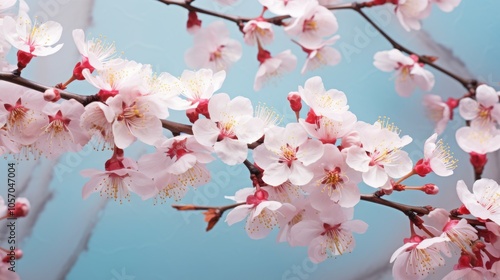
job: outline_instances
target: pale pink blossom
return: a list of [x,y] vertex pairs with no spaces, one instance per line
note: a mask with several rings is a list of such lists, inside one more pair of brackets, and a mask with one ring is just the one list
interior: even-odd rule
[[282,120],[282,118],[273,108],[269,107],[264,104],[259,103],[256,107],[255,105],[254,115],[257,119],[258,118],[263,121],[264,125],[264,132],[267,132],[267,130],[280,124]]
[[299,122],[310,135],[318,139],[323,143],[335,144],[337,140],[348,134],[353,130],[357,120],[356,116],[352,112],[347,111],[341,115],[341,121],[331,119],[327,117],[321,116],[317,116],[312,119],[299,119]]
[[82,74],[88,82],[99,90],[99,96],[101,101],[105,102],[108,98],[116,95],[122,91],[128,91],[137,87],[142,81],[142,76],[140,75],[143,65],[134,61],[122,60],[118,63],[106,64],[104,69],[97,71],[97,75],[93,76],[89,69],[83,69]]
[[423,98],[423,104],[427,112],[427,115],[431,120],[435,122],[435,127],[434,131],[440,135],[445,129],[448,122],[452,116],[452,112],[449,105],[442,100],[441,96],[435,95],[426,94]]
[[156,112],[163,112],[163,114],[156,115],[160,118],[166,118],[170,115],[168,109],[181,110],[185,110],[192,107],[191,102],[180,98],[182,92],[182,88],[179,80],[167,72],[163,72],[159,74],[154,74],[148,66],[144,71],[144,81],[139,89],[141,96],[149,96],[147,97],[154,101],[149,104],[152,106],[156,106]]
[[430,2],[436,4],[442,11],[446,12],[450,12],[458,6],[461,2],[461,0],[430,0]]
[[208,103],[213,94],[221,88],[226,76],[226,72],[223,70],[214,73],[211,69],[201,69],[197,71],[184,70],[179,80],[181,93],[196,109],[199,114],[208,115]]
[[489,271],[483,267],[479,266],[471,266],[471,257],[468,253],[463,253],[459,259],[457,264],[453,268],[453,270],[444,277],[443,280],[453,280],[460,279],[469,280],[498,279],[494,277],[494,273]]
[[248,150],[247,145],[259,139],[263,134],[264,125],[263,120],[253,117],[253,108],[250,100],[246,98],[239,96],[231,100],[227,94],[222,93],[213,96],[208,103],[208,108],[210,119],[200,119],[195,122],[193,126],[193,134],[197,141],[204,146],[213,147],[218,157],[225,163],[229,165],[234,165],[242,162],[247,158]]
[[311,46],[316,46],[321,43],[324,37],[331,36],[338,30],[338,25],[337,20],[333,13],[323,6],[319,5],[317,1],[306,1],[307,3],[303,9],[302,13],[298,17],[294,18],[292,23],[288,24],[284,29],[291,36],[297,36],[299,44],[307,48],[311,48]]
[[421,176],[424,176],[433,171],[435,173],[439,176],[449,176],[453,174],[453,170],[457,167],[457,160],[453,156],[453,155],[450,151],[450,147],[444,143],[442,139],[437,142],[437,133],[435,133],[427,139],[424,145],[424,158],[418,161],[414,169],[417,174]]
[[298,0],[259,0],[260,3],[273,13],[279,15],[290,15],[294,17],[298,17],[302,13],[304,8],[308,1]]
[[263,181],[268,184],[273,186],[277,186],[288,180],[293,184],[300,185],[304,185],[311,181],[313,177],[312,164],[316,162],[323,154],[323,146],[320,141],[312,139],[308,139],[307,133],[300,124],[294,123],[289,123],[286,128],[278,127],[271,128],[265,133],[264,144],[254,149],[253,155],[255,162],[260,168],[264,169],[263,177]]
[[360,220],[352,220],[354,213],[354,208],[343,208],[336,204],[330,204],[328,208],[319,210],[319,215],[318,219],[308,220],[303,220],[292,227],[291,232],[292,237],[299,246],[308,246],[308,254],[311,261],[317,263],[324,261],[328,257],[340,255],[351,252],[355,246],[355,240],[353,236],[353,232],[358,233],[364,233],[369,225]]
[[0,11],[2,11],[8,9],[13,6],[13,5],[17,3],[15,2],[18,0],[2,0],[4,1],[0,2]]
[[209,68],[215,71],[226,70],[232,64],[240,59],[242,55],[242,46],[238,41],[229,38],[229,30],[227,29],[222,21],[215,21],[205,28],[198,31],[194,36],[194,46],[186,51],[185,56],[185,61],[189,67],[198,69],[201,68]]
[[152,178],[146,175],[141,172],[137,171],[137,165],[133,160],[126,158],[121,159],[121,160],[113,162],[113,164],[107,164],[112,160],[108,160],[105,171],[103,171],[92,169],[88,169],[81,171],[81,175],[85,177],[91,177],[89,182],[85,184],[82,190],[82,195],[84,199],[88,198],[93,192],[100,192],[101,196],[105,196],[112,199],[117,200],[121,203],[125,200],[130,200],[130,192],[133,192],[137,194],[144,200],[150,198],[157,193],[154,182]]
[[356,146],[351,146],[347,151],[347,157],[346,162],[352,168],[362,173],[363,181],[368,185],[375,188],[381,187],[384,188],[391,188],[390,182],[390,178],[399,178],[409,173],[412,169],[412,162],[407,153],[400,149],[412,141],[412,138],[406,135],[400,138],[398,128],[391,123],[390,124],[386,118],[371,125],[365,123],[359,122],[356,129],[359,133],[362,147]]
[[3,29],[6,40],[16,48],[33,56],[48,56],[58,51],[62,48],[63,44],[60,44],[53,46],[60,39],[62,32],[62,26],[58,23],[53,21],[49,21],[42,24],[35,23],[33,26],[31,19],[24,11],[20,11],[20,12],[16,19],[9,17],[5,17],[3,23]]
[[349,109],[346,96],[343,92],[335,89],[325,90],[321,77],[316,76],[306,80],[304,87],[299,86],[299,93],[303,101],[312,109],[317,116],[325,116],[336,121],[343,121],[342,115]]
[[267,54],[260,62],[261,63],[257,71],[254,82],[254,90],[259,91],[263,85],[267,83],[273,78],[278,77],[287,72],[289,72],[295,69],[297,63],[297,59],[289,49],[280,53],[275,56],[271,56],[266,50]]
[[354,207],[360,200],[360,192],[357,185],[361,180],[361,173],[358,172],[350,168],[345,161],[345,155],[342,154],[337,147],[331,144],[326,144],[324,147],[324,154],[314,165],[314,177],[312,182],[302,187],[306,191],[310,193],[311,201],[322,196],[325,197],[345,208]]
[[274,39],[274,33],[272,29],[272,24],[268,22],[261,18],[257,18],[256,20],[251,20],[246,23],[243,28],[244,38],[245,43],[249,45],[253,46],[257,44],[266,45],[271,43]]
[[103,144],[103,146],[114,147],[114,140],[111,121],[114,117],[114,112],[108,105],[101,102],[93,102],[86,106],[80,120],[81,126],[90,136],[95,136],[98,138],[99,142]]
[[115,56],[116,50],[114,43],[108,43],[102,38],[93,38],[89,40],[85,41],[85,32],[81,29],[75,29],[72,33],[75,44],[82,57],[82,62],[79,63],[81,68],[80,73],[83,68],[88,68],[91,73],[94,69],[101,70],[104,68],[104,64],[110,61]]
[[[434,75],[429,71],[423,68],[423,64],[418,63],[418,57],[414,55],[408,56],[404,55],[401,51],[395,49],[387,51],[381,51],[376,53],[374,57],[374,65],[383,72],[391,72],[395,71],[396,86],[395,89],[398,94],[404,97],[409,97],[416,87],[418,87],[426,92],[433,88],[435,81]],[[427,1],[429,0],[422,0]]]
[[468,153],[474,152],[479,154],[483,154],[490,153],[496,151],[500,148],[500,130],[494,127],[490,127],[472,124],[471,126],[463,127],[459,128],[456,132],[456,140],[461,149]]
[[284,182],[284,183],[277,186],[266,186],[260,187],[265,190],[269,193],[269,199],[281,202],[291,203],[295,200],[303,197],[303,192],[299,186],[293,184],[289,181]]
[[468,97],[460,100],[459,107],[459,111],[461,116],[465,119],[481,125],[488,126],[493,125],[493,122],[500,123],[500,112],[499,93],[493,88],[486,85],[480,85],[476,90],[476,100]]
[[302,75],[303,74],[308,71],[311,71],[319,68],[325,65],[329,65],[332,66],[338,64],[341,60],[341,55],[339,51],[331,47],[331,46],[341,37],[337,35],[327,40],[314,45],[309,45],[307,48],[303,46],[303,50],[307,53],[307,58],[301,71]]
[[45,107],[43,111],[48,117],[49,123],[42,128],[37,140],[34,144],[35,148],[49,158],[55,158],[63,153],[69,151],[74,152],[78,151],[89,142],[89,137],[87,133],[81,129],[80,122],[80,118],[84,111],[84,106],[78,102],[71,99],[58,104],[52,103],[48,103]]
[[232,197],[226,196],[227,199],[231,199],[238,203],[245,202],[245,204],[236,207],[228,213],[225,221],[230,225],[232,225],[246,218],[247,218],[245,229],[250,238],[255,239],[260,239],[266,237],[278,224],[278,217],[292,212],[296,209],[291,204],[268,200],[268,192],[262,189],[256,190],[253,188],[244,188],[236,192],[235,196]]
[[23,145],[32,145],[37,139],[41,130],[48,122],[48,118],[42,111],[47,102],[43,99],[43,95],[41,93],[26,89],[20,86],[2,82],[0,85],[2,92],[9,92],[9,94],[5,94],[0,97],[0,120],[3,119],[5,123],[5,129],[11,139]]
[[107,102],[114,114],[113,119],[107,119],[108,122],[112,122],[112,128],[115,145],[119,148],[123,149],[131,145],[137,139],[147,144],[151,145],[161,138],[163,129],[159,118],[166,112],[155,105],[155,100],[146,96],[133,97],[135,95],[122,93],[108,99]]
[[405,238],[405,244],[396,250],[391,257],[390,262],[394,263],[392,273],[394,279],[403,279],[414,280],[425,279],[428,275],[433,273],[435,269],[445,264],[442,253],[449,257],[451,256],[446,244],[447,240],[441,237],[426,238],[418,235],[414,235],[410,238]]
[[[317,219],[318,211],[312,207],[310,203],[310,199],[306,197],[299,197],[290,203],[295,207],[295,211],[288,213],[285,215],[278,216],[278,222],[280,229],[277,239],[278,242],[283,242],[287,241],[291,246],[298,246],[291,233],[292,228],[298,223],[305,220],[310,220]],[[302,243],[299,239],[298,243]]]
[[484,178],[474,182],[473,187],[473,193],[470,192],[463,180],[457,181],[457,193],[459,198],[472,215],[485,220],[489,219],[500,225],[500,188],[496,181]]
[[420,30],[421,26],[420,20],[427,16],[428,10],[430,6],[429,0],[398,0],[396,8],[396,15],[399,21],[403,27],[406,31],[415,30]]

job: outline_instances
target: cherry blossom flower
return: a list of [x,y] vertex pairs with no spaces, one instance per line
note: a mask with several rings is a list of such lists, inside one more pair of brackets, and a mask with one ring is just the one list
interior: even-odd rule
[[490,153],[496,151],[500,148],[500,131],[494,127],[486,127],[479,125],[471,124],[471,127],[463,127],[459,128],[456,132],[456,138],[457,142],[461,149],[468,153],[474,152],[478,154],[485,154]]
[[355,246],[355,241],[353,237],[353,232],[358,233],[364,233],[369,225],[360,220],[352,220],[354,212],[354,208],[343,208],[336,204],[330,204],[327,209],[319,209],[319,220],[302,220],[292,227],[291,234],[297,243],[297,245],[308,245],[308,254],[311,261],[317,263],[324,261],[327,257],[341,255],[352,251]]
[[306,48],[307,47],[302,47],[303,51],[307,52],[307,58],[301,71],[302,75],[307,71],[311,71],[319,68],[324,65],[328,65],[332,66],[338,64],[341,60],[341,55],[339,51],[331,47],[331,46],[341,37],[337,35],[327,40],[314,45],[310,45]]
[[297,36],[299,44],[307,48],[311,48],[311,46],[318,46],[324,37],[333,35],[338,29],[338,24],[336,18],[333,13],[323,6],[319,5],[317,1],[305,1],[307,3],[298,17],[294,18],[293,22],[283,28],[291,36]]
[[354,169],[363,173],[362,176],[364,182],[368,185],[375,188],[381,187],[384,188],[391,188],[389,177],[394,178],[398,178],[404,176],[412,170],[412,163],[407,153],[400,149],[412,141],[412,138],[406,135],[402,137],[399,136],[399,129],[390,123],[388,119],[383,119],[372,125],[360,122],[356,129],[359,133],[362,147],[357,146],[353,146],[348,149],[346,161],[349,166]]
[[184,70],[179,80],[182,95],[186,97],[187,101],[191,103],[191,105],[195,107],[197,112],[208,117],[208,103],[213,94],[221,88],[226,76],[226,72],[223,70],[215,73],[210,69],[201,69],[195,72],[187,70]]
[[[293,235],[291,233],[291,229],[298,223],[302,221],[307,220],[317,219],[318,211],[311,206],[309,197],[300,197],[290,202],[296,209],[286,215],[282,215],[278,216],[278,222],[280,229],[277,239],[278,242],[288,242],[292,246],[298,246],[297,242],[293,239]],[[302,243],[299,239],[298,244]]]
[[14,5],[15,5],[17,0],[5,0],[0,3],[0,11],[8,9]]
[[[374,65],[382,71],[387,72],[396,71],[396,92],[400,95],[404,97],[410,96],[417,86],[421,89],[427,91],[431,90],[433,88],[435,81],[434,75],[429,71],[424,69],[422,64],[418,63],[418,57],[414,55],[406,56],[400,51],[396,49],[391,49],[393,50],[377,52],[374,57]],[[415,0],[407,0],[411,2]],[[426,2],[427,0],[422,0]]]
[[489,126],[493,124],[493,122],[500,123],[500,112],[499,93],[494,89],[486,85],[480,85],[476,90],[476,100],[468,97],[460,100],[459,106],[459,110],[460,114],[464,119],[468,120],[472,120],[472,122],[480,124],[480,125]]
[[443,280],[469,279],[486,279],[495,279],[490,271],[484,268],[479,266],[471,267],[471,259],[470,255],[463,253],[459,259],[457,264],[454,266],[453,270],[444,277]]
[[455,8],[461,3],[461,0],[430,0],[430,2],[436,4],[442,11],[446,12],[450,12]]
[[470,192],[463,180],[457,181],[457,193],[459,198],[472,215],[485,220],[489,219],[500,225],[500,188],[494,180],[484,178],[474,182],[473,187],[473,193]]
[[414,235],[410,238],[405,238],[405,244],[396,250],[391,257],[390,262],[394,263],[392,272],[394,279],[401,279],[416,280],[426,278],[429,274],[433,273],[436,268],[444,265],[445,261],[441,254],[443,253],[447,256],[452,256],[446,245],[446,239],[441,237],[426,238],[418,235]]
[[195,122],[193,126],[193,132],[194,136],[199,143],[205,146],[214,147],[217,156],[225,163],[229,165],[234,165],[242,162],[247,158],[248,150],[247,145],[259,139],[263,134],[264,122],[260,119],[253,117],[253,108],[250,100],[240,96],[231,100],[227,94],[222,93],[213,96],[209,101],[208,108],[210,119],[200,119]]
[[157,116],[160,118],[166,118],[170,115],[168,109],[181,110],[185,110],[192,107],[191,102],[180,98],[182,88],[179,80],[167,72],[163,72],[159,74],[154,74],[149,67],[143,69],[144,81],[139,89],[140,95],[145,96],[154,101],[149,104],[156,107],[155,112],[163,112]]
[[[341,121],[334,120],[327,117],[321,116],[315,116],[314,118],[300,119],[299,118],[299,122],[310,135],[314,137],[319,139],[322,143],[327,144],[325,143],[335,144],[337,140],[341,138],[349,133],[353,130],[357,120],[356,116],[352,112],[347,111],[341,115]],[[309,113],[314,115],[314,111]]]
[[245,43],[251,46],[258,44],[265,45],[270,44],[274,39],[274,33],[272,29],[272,24],[259,17],[258,19],[248,21],[244,26],[243,29]]
[[106,104],[99,102],[94,102],[84,107],[85,109],[81,116],[80,122],[83,129],[91,136],[96,136],[103,145],[103,147],[107,146],[112,147],[114,146],[114,140],[112,126],[111,122],[114,118],[114,113],[112,109]]
[[325,90],[321,77],[316,76],[307,80],[303,88],[299,85],[299,93],[303,101],[312,109],[317,116],[325,116],[337,121],[342,121],[342,114],[346,112],[349,108],[346,96],[343,92],[335,89]]
[[222,21],[215,21],[205,28],[201,30],[194,35],[194,46],[186,51],[185,56],[185,60],[188,66],[192,68],[209,68],[215,71],[225,70],[228,69],[231,64],[239,60],[242,55],[242,45],[237,41],[229,38],[229,30],[227,29]]
[[44,107],[44,112],[48,117],[49,123],[43,127],[37,140],[34,144],[35,148],[45,155],[49,158],[55,158],[65,152],[69,151],[74,152],[79,151],[82,147],[86,145],[89,140],[88,134],[80,128],[80,118],[84,111],[83,105],[74,100],[67,100],[59,104],[49,103]]
[[424,158],[418,161],[414,167],[414,171],[420,176],[424,176],[433,171],[439,176],[449,176],[453,174],[453,169],[455,169],[457,161],[450,152],[450,147],[442,142],[442,138],[437,142],[437,133],[435,133],[427,139],[424,145]]
[[264,169],[263,177],[263,181],[268,184],[273,186],[277,186],[288,180],[293,184],[299,185],[304,185],[311,181],[314,175],[310,165],[318,160],[323,154],[323,146],[320,141],[312,139],[308,139],[307,133],[300,124],[294,123],[289,123],[286,128],[278,127],[271,128],[265,133],[264,144],[254,149],[253,155],[255,162],[260,168]]
[[302,13],[307,1],[297,0],[259,0],[260,3],[273,13],[279,15],[290,15],[294,17],[298,17]]
[[360,200],[360,192],[357,186],[357,183],[361,182],[361,174],[348,166],[345,161],[345,156],[341,153],[337,147],[331,144],[326,144],[324,147],[324,155],[315,163],[314,176],[312,182],[302,187],[306,191],[310,193],[311,200],[315,201],[319,196],[323,196],[327,197],[334,202],[345,208],[354,207]]
[[46,115],[42,113],[43,107],[47,104],[40,93],[31,90],[27,90],[23,87],[12,84],[4,83],[0,83],[2,91],[11,93],[3,95],[0,99],[0,119],[6,120],[5,128],[10,138],[22,145],[31,145],[36,141],[43,126],[44,126],[48,123],[48,119]]
[[280,124],[282,120],[282,117],[272,108],[265,106],[267,105],[261,104],[257,104],[259,105],[255,106],[254,115],[257,118],[263,121],[264,125],[264,132],[266,132],[271,128],[276,126]]
[[296,66],[297,62],[297,58],[292,54],[290,50],[283,51],[275,56],[271,56],[270,53],[264,50],[259,50],[259,57],[260,65],[256,74],[254,82],[254,90],[258,91],[262,88],[263,84],[267,83],[271,78],[279,77],[284,73],[292,71]]
[[73,73],[77,79],[81,80],[85,79],[82,74],[83,69],[87,68],[92,73],[95,69],[99,70],[103,70],[104,64],[109,62],[115,56],[116,50],[114,43],[109,44],[105,42],[103,38],[93,38],[89,40],[85,41],[85,35],[83,29],[75,29],[72,33],[75,44],[82,57],[82,61],[76,65]]
[[272,229],[278,225],[278,218],[281,214],[286,216],[286,213],[292,212],[296,209],[291,204],[268,200],[269,195],[264,189],[256,190],[253,188],[245,188],[236,192],[234,197],[226,196],[227,199],[231,199],[239,203],[245,202],[245,204],[239,205],[229,212],[225,220],[230,226],[244,219],[248,216],[245,228],[250,238],[255,239],[260,239],[265,237],[270,233]]
[[396,10],[396,15],[399,21],[403,27],[406,31],[415,30],[419,30],[421,27],[420,20],[427,16],[428,10],[430,6],[429,0],[398,0]]
[[444,131],[449,120],[452,118],[453,112],[450,107],[447,103],[443,102],[442,98],[438,95],[434,95],[426,94],[423,98],[423,104],[427,111],[427,115],[431,120],[435,122],[435,132],[440,134]]
[[153,180],[148,176],[137,170],[137,165],[133,160],[126,158],[116,159],[112,158],[106,162],[106,166],[105,171],[90,169],[82,170],[81,175],[85,177],[91,177],[89,182],[85,184],[82,190],[82,195],[84,199],[88,198],[93,192],[100,192],[101,196],[104,195],[117,201],[130,200],[130,192],[133,192],[137,194],[144,200],[153,197],[157,191]]
[[127,94],[123,93],[108,99],[107,103],[115,115],[112,119],[107,119],[108,122],[112,122],[112,128],[115,145],[119,148],[123,149],[129,146],[137,139],[147,144],[151,145],[161,138],[162,132],[162,125],[159,118],[166,113],[155,104],[155,100],[146,96],[140,96],[136,97],[132,94]]
[[99,98],[104,102],[110,97],[117,95],[121,91],[126,91],[138,86],[138,85],[142,80],[140,75],[143,65],[136,62],[135,61],[121,60],[120,63],[107,64],[103,70],[98,70],[96,76],[91,75],[91,71],[88,69],[83,69],[82,74],[88,82],[99,90]]
[[29,58],[28,62],[34,56],[48,56],[58,51],[62,48],[63,44],[59,44],[53,47],[53,45],[60,39],[62,32],[62,27],[58,22],[51,21],[41,24],[36,23],[33,25],[31,20],[27,14],[21,10],[16,20],[10,17],[5,17],[3,21],[3,27],[5,39],[16,48],[26,54]]

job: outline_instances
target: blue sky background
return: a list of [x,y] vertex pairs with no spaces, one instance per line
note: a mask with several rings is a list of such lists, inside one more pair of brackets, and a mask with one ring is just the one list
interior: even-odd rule
[[[228,227],[222,221],[208,234],[201,213],[177,212],[169,206],[173,201],[158,206],[134,196],[131,203],[105,202],[96,194],[83,202],[80,189],[87,180],[79,175],[80,169],[101,168],[111,153],[86,149],[78,154],[64,155],[54,161],[24,162],[19,166],[20,192],[35,204],[30,219],[19,221],[25,258],[18,262],[21,279],[67,279],[74,280],[97,279],[210,279],[390,279],[388,261],[393,251],[402,245],[402,238],[408,236],[408,222],[403,214],[382,207],[361,202],[356,208],[356,218],[365,220],[370,226],[366,234],[356,236],[357,247],[353,252],[315,265],[308,261],[306,248],[293,248],[275,241],[276,231],[264,240],[250,240],[244,230],[244,222]],[[276,28],[276,42],[268,48],[274,54],[290,48],[298,57],[298,68],[292,73],[281,77],[258,92],[253,92],[253,80],[257,70],[256,49],[243,45],[243,58],[230,69],[221,91],[234,96],[241,95],[275,108],[284,118],[284,123],[294,120],[286,99],[287,92],[295,90],[309,78],[318,74],[322,77],[326,88],[335,88],[346,92],[351,110],[361,121],[374,122],[380,116],[389,116],[406,133],[415,139],[406,149],[415,161],[419,159],[423,143],[432,132],[432,124],[426,119],[421,103],[423,92],[417,91],[409,98],[401,98],[395,93],[390,74],[378,71],[372,64],[374,52],[390,49],[390,45],[379,35],[373,32],[365,21],[352,11],[337,11],[340,26],[337,47],[343,55],[342,62],[334,67],[325,68],[303,75],[299,73],[306,56]],[[192,45],[192,37],[185,31],[186,11],[176,6],[166,6],[153,0],[125,1],[31,0],[32,15],[60,21],[65,28],[63,38],[65,46],[61,52],[53,56],[36,60],[26,73],[26,77],[48,85],[66,80],[78,58],[71,36],[72,28],[81,28],[95,36],[104,35],[124,52],[124,57],[152,65],[157,72],[166,71],[178,77],[186,67],[183,59],[184,51]],[[419,53],[440,56],[437,63],[464,76],[477,77],[497,88],[500,80],[498,64],[500,60],[498,31],[500,26],[496,13],[500,8],[500,2],[493,0],[465,1],[450,15],[435,8],[423,25],[423,31],[408,33],[401,28],[391,9],[378,7],[367,12],[396,40]],[[472,172],[465,154],[457,148],[453,132],[464,122],[458,117],[448,128],[443,136],[450,144],[460,162],[455,175],[445,179],[429,176],[423,179],[411,179],[414,184],[436,182],[442,190],[438,196],[428,197],[420,193],[393,194],[390,199],[415,204],[440,206],[450,208],[459,206],[455,190],[456,180],[463,179],[471,186]],[[217,162],[210,164],[214,181],[188,194],[181,203],[217,205],[231,203],[223,198],[241,188],[250,186],[247,170],[242,166],[228,167]],[[194,4],[234,15],[255,16],[260,12],[256,1],[240,1],[233,7],[220,7],[209,0],[196,0]],[[446,97],[463,95],[464,91],[459,84],[431,69],[436,75],[436,86],[432,92]],[[152,148],[137,144],[126,150],[126,155],[136,158]],[[68,90],[92,95],[94,89],[82,82],[71,86]],[[485,176],[498,179],[494,157]],[[234,24],[227,23],[233,38],[241,40],[241,34]],[[183,113],[172,113],[172,120],[187,122]],[[215,19],[210,17],[200,16],[205,25]],[[364,192],[374,191],[367,187],[361,187]],[[446,268],[451,269],[454,263],[450,260]]]

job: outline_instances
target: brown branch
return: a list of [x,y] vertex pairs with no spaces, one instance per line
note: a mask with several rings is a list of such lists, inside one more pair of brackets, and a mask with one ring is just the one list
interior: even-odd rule
[[203,210],[207,210],[203,213],[205,216],[205,221],[207,222],[207,226],[206,231],[211,230],[216,224],[222,216],[225,211],[247,203],[243,202],[242,203],[238,203],[230,205],[219,207],[202,206],[190,205],[172,205],[172,207],[180,211],[188,211]]
[[413,214],[422,215],[426,215],[430,213],[430,212],[433,208],[430,206],[414,206],[398,203],[383,199],[378,196],[374,194],[362,194],[361,196],[361,200],[367,201],[373,203],[378,204],[392,208],[400,211],[404,213],[405,215],[410,216]]

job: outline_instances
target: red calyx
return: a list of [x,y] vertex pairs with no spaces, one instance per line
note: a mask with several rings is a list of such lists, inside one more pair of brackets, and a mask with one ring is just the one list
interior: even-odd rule
[[428,174],[432,172],[429,161],[424,161],[424,159],[420,159],[416,164],[413,170],[414,170],[415,173],[422,177],[424,177]]
[[312,124],[316,124],[321,117],[322,116],[317,116],[313,110],[314,109],[310,109],[305,120],[308,123]]
[[207,118],[210,118],[209,114],[208,107],[209,100],[207,99],[203,99],[199,100],[199,103],[196,108],[196,112],[200,114],[201,114]]
[[487,162],[487,158],[486,154],[480,154],[473,152],[471,152],[470,155],[470,162],[473,166],[475,171],[475,173],[479,174],[483,174],[482,173]]
[[73,77],[78,80],[84,80],[85,78],[82,73],[83,70],[88,68],[91,74],[95,69],[95,68],[91,66],[89,62],[87,57],[83,57],[81,62],[78,62],[75,66],[73,72]]
[[301,99],[300,95],[296,92],[290,92],[287,97],[288,101],[290,102],[290,106],[293,111],[296,112],[300,112],[300,111],[302,107]]
[[196,122],[199,118],[199,114],[196,108],[186,109],[186,115],[191,123],[192,123]]
[[187,28],[188,30],[196,27],[201,27],[202,21],[200,20],[199,19],[196,12],[194,11],[189,11],[188,16],[187,24]]
[[9,210],[9,217],[12,218],[17,218],[26,217],[28,214],[30,209],[29,206],[24,203],[16,201],[15,205],[13,210]]
[[29,63],[34,56],[35,58],[35,55],[19,50],[17,53],[18,64],[17,65],[19,70],[21,70],[25,68]]
[[268,192],[262,189],[258,189],[254,194],[255,195],[249,195],[246,200],[246,203],[250,205],[256,206],[262,202],[267,200],[269,195]]
[[430,195],[434,195],[438,193],[439,192],[439,188],[434,184],[425,184],[422,189],[426,194]]
[[260,63],[261,64],[265,62],[265,60],[266,60],[272,57],[269,51],[265,50],[261,48],[259,48],[259,53],[258,51],[257,59]]

